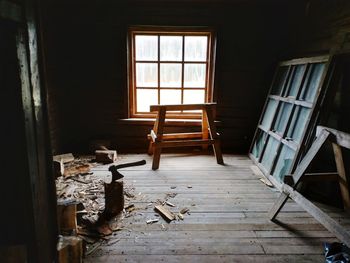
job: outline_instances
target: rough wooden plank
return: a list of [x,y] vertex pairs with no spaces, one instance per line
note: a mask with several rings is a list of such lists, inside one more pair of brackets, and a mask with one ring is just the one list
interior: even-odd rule
[[334,234],[338,238],[345,244],[349,247],[350,245],[350,234],[336,221],[329,216],[315,205],[304,197],[299,193],[287,185],[284,185],[284,191],[288,193],[292,199],[302,207],[308,212],[323,225]]

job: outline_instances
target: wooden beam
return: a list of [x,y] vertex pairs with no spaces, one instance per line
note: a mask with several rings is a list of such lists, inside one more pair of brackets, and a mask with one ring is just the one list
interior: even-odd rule
[[160,110],[161,108],[165,108],[167,112],[168,111],[185,110],[200,110],[206,107],[207,106],[214,106],[217,104],[215,103],[204,103],[202,104],[180,104],[162,105],[152,105],[150,106],[150,110],[151,112]]
[[163,148],[172,147],[179,147],[196,146],[207,145],[211,145],[215,143],[215,140],[209,139],[207,140],[193,140],[189,141],[187,140],[169,141],[163,141],[156,144],[156,147],[165,147]]
[[[202,133],[200,132],[195,132],[191,133],[175,133],[163,134],[163,138],[164,140],[179,139],[191,139],[202,138]],[[151,140],[155,141],[153,138],[152,131],[154,130],[151,130],[151,134],[148,135],[148,139]]]
[[333,136],[332,140],[337,144],[345,148],[350,149],[350,134],[343,132],[330,128],[322,126],[317,126],[316,136],[325,130],[332,134]]

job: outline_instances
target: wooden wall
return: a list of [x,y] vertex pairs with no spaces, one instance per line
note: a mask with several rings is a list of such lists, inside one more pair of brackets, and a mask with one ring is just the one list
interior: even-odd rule
[[223,147],[226,152],[247,153],[271,81],[275,65],[281,58],[288,57],[288,53],[300,21],[295,18],[304,16],[305,1],[235,1],[82,1],[46,1],[43,11],[45,46],[46,51],[50,123],[53,149],[55,153],[66,151],[86,150],[87,142],[95,138],[111,138],[119,151],[145,151],[147,147],[146,135],[151,126],[130,125],[117,121],[128,117],[127,109],[126,34],[128,25],[183,25],[190,26],[204,25],[216,27],[218,36],[215,87],[215,97],[218,104],[217,119],[221,121],[219,130],[222,134]]

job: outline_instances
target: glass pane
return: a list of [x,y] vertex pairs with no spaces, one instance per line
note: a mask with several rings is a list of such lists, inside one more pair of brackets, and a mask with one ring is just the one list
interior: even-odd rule
[[203,88],[205,87],[206,68],[206,64],[185,64],[184,67],[184,87]]
[[158,76],[157,78],[158,72],[158,68],[156,63],[136,63],[136,86],[139,87],[157,87],[158,85]]
[[154,61],[158,60],[158,37],[156,36],[152,36],[138,35],[136,36],[135,37],[135,46],[136,60]]
[[166,90],[162,89],[164,90],[160,90],[160,104],[181,104],[181,90]]
[[205,91],[203,90],[184,90],[184,99],[183,103],[185,104],[189,104],[204,103],[205,101]]
[[279,141],[270,136],[269,137],[268,142],[264,153],[263,156],[261,164],[262,162],[262,164],[268,172],[269,172],[272,166],[274,160],[277,153],[278,145],[279,145]]
[[281,182],[283,181],[285,175],[289,173],[293,160],[295,156],[295,152],[287,146],[285,145],[284,144],[281,151],[274,171],[273,174],[274,177]]
[[286,80],[288,71],[288,67],[286,66],[282,66],[284,67],[279,67],[273,84],[271,94],[276,95],[281,95],[283,87],[284,81]]
[[290,127],[289,128],[287,135],[288,138],[292,138],[295,142],[300,142],[303,133],[306,127],[306,123],[308,118],[311,111],[309,108],[301,107],[302,106],[297,106],[296,110],[294,112]]
[[270,98],[266,108],[261,124],[264,128],[269,129],[272,121],[275,114],[278,103],[276,100],[271,99]]
[[150,105],[153,105],[158,104],[158,91],[155,89],[137,89],[137,112],[149,112],[150,110]]
[[208,37],[206,36],[185,36],[185,61],[206,61],[207,57],[207,45]]
[[161,63],[160,66],[160,86],[163,87],[181,87],[181,78],[182,64],[171,64]]
[[282,135],[286,127],[287,123],[289,119],[292,108],[293,105],[289,103],[282,103],[282,104],[278,112],[278,114],[275,122],[273,126],[273,130]]
[[312,102],[315,100],[315,96],[319,87],[320,81],[325,67],[325,63],[317,63],[312,66],[311,76],[308,78],[310,78],[306,85],[304,85],[303,89],[303,93],[301,97],[301,99],[307,101]]
[[163,61],[182,61],[182,37],[180,36],[160,36],[160,60]]
[[303,65],[298,65],[296,66],[295,66],[292,79],[291,79],[289,91],[287,95],[289,97],[296,97],[300,88],[301,83],[303,75],[304,75],[305,67],[307,66]]
[[267,137],[267,134],[261,130],[259,131],[253,146],[252,153],[255,157],[255,158],[259,159],[262,150],[264,145],[265,145]]

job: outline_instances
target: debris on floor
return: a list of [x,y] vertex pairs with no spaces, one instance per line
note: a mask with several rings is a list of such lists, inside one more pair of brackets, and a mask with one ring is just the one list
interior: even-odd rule
[[147,224],[151,224],[155,223],[159,221],[159,218],[153,218],[155,219],[150,219],[146,221]]
[[162,205],[156,205],[154,209],[168,222],[173,221],[171,220],[175,220],[175,215],[164,206]]
[[[72,161],[64,163],[64,175],[56,178],[56,186],[58,206],[58,215],[60,227],[60,233],[68,237],[79,237],[84,241],[84,245],[87,249],[88,253],[92,253],[97,249],[95,244],[109,240],[113,232],[123,230],[122,219],[137,209],[134,204],[129,204],[124,207],[124,201],[126,200],[130,203],[130,199],[141,198],[133,193],[134,188],[125,184],[121,179],[124,177],[116,169],[137,165],[144,165],[145,161],[123,164],[109,167],[113,176],[99,177],[90,172],[90,168],[99,164],[93,162],[93,157],[87,157],[85,158],[75,158]],[[109,182],[105,182],[109,177],[113,179]],[[63,163],[61,158],[59,164]]]

